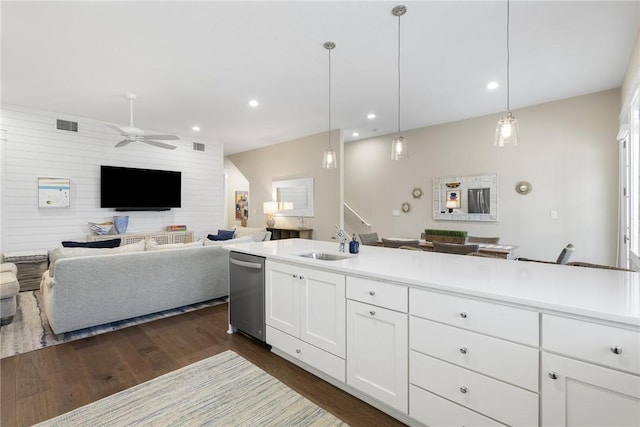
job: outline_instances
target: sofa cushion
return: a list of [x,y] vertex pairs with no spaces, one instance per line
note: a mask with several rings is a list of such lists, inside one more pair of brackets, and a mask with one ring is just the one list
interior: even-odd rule
[[78,257],[98,255],[105,255],[118,253],[139,252],[143,252],[145,249],[145,241],[141,241],[136,243],[117,247],[115,248],[96,248],[74,247],[59,247],[49,252],[49,257],[50,263],[49,270],[51,278],[55,276],[55,265],[57,260],[64,258]]
[[145,250],[160,250],[177,249],[195,247],[203,247],[203,241],[199,240],[194,242],[186,243],[164,244],[160,244],[152,238],[147,241],[145,246]]
[[253,242],[254,241],[252,237],[250,236],[246,236],[237,238],[234,239],[230,239],[222,241],[216,241],[208,239],[204,239],[204,246],[221,246],[230,244],[241,243]]
[[206,237],[210,240],[216,241],[233,239],[235,233],[235,229],[229,230],[227,230],[219,229],[217,234],[210,234]]
[[84,242],[70,241],[63,241],[62,244],[63,247],[72,247],[95,248],[114,248],[120,246],[121,242],[121,238],[116,238],[107,240]]

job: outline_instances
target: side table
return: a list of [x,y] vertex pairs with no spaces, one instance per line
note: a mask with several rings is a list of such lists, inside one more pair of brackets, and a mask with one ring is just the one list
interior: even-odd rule
[[19,251],[5,252],[3,255],[3,263],[13,263],[17,268],[17,279],[20,285],[20,292],[39,289],[42,274],[48,269],[48,250],[26,250],[24,251]]

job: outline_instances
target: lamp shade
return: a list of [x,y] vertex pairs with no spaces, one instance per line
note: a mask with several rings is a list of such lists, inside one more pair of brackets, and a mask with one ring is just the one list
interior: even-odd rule
[[408,159],[408,149],[406,140],[403,135],[399,135],[397,138],[392,141],[392,147],[391,156],[392,160],[397,160]]
[[326,169],[338,168],[337,167],[337,161],[336,154],[331,145],[329,145],[325,151],[323,156],[323,160],[322,167]]
[[268,202],[264,202],[263,205],[263,210],[265,214],[273,214],[277,212],[278,212],[278,203],[274,201],[270,201]]
[[508,145],[518,146],[518,137],[519,129],[517,120],[510,111],[500,119],[496,127],[494,146],[501,147]]

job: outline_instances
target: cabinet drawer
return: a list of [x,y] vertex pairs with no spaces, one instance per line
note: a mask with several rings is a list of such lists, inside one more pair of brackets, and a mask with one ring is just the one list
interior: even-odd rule
[[403,285],[395,284],[367,279],[347,276],[347,289],[346,294],[348,299],[354,300],[406,313],[408,310],[408,287]]
[[538,391],[538,377],[539,359],[538,350],[533,348],[453,327],[411,316],[410,321],[410,348],[457,365],[491,376],[536,392]]
[[507,424],[517,426],[538,426],[538,395],[533,393],[485,376],[410,350],[410,383],[430,391],[445,398]]
[[412,288],[410,292],[410,314],[462,328],[537,347],[539,342],[539,328],[538,313],[530,311],[472,299],[434,292]]
[[504,425],[467,409],[440,397],[415,386],[411,385],[409,389],[409,415],[413,418],[429,426],[472,426],[482,427],[487,426],[494,427],[502,427]]
[[[553,351],[580,359],[635,373],[640,373],[640,332],[592,323],[550,315],[543,315],[542,345],[545,350]],[[619,354],[614,353],[615,347],[619,347]]]
[[305,363],[337,379],[342,382],[346,382],[346,369],[345,360],[317,348],[285,333],[267,325],[266,330],[266,342],[276,348]]

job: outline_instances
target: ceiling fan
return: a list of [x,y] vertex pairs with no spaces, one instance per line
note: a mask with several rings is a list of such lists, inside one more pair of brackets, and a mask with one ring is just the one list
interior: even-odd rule
[[163,135],[145,135],[144,130],[134,127],[133,122],[133,101],[138,98],[134,93],[129,93],[124,96],[130,101],[130,126],[118,126],[108,123],[105,124],[118,132],[125,138],[114,146],[117,148],[123,147],[132,142],[141,142],[158,147],[172,150],[177,148],[176,146],[162,142],[160,140],[179,140],[179,136],[165,134]]

